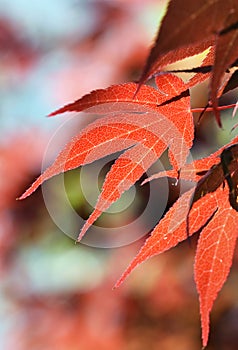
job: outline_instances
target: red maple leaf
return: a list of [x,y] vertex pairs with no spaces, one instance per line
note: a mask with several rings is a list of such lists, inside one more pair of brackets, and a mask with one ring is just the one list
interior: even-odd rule
[[209,46],[214,45],[215,49],[213,68],[210,85],[211,91],[210,97],[218,123],[221,126],[219,111],[217,108],[217,98],[221,83],[226,70],[234,64],[237,58],[238,32],[237,28],[238,18],[238,4],[236,0],[229,0],[225,2],[223,0],[209,1],[198,0],[194,1],[174,0],[170,0],[168,6],[167,12],[162,21],[157,37],[149,55],[140,80],[139,87],[150,77],[163,70],[165,66],[173,62],[203,51]]
[[79,237],[80,240],[88,228],[99,216],[103,212],[140,178],[143,174],[161,155],[169,146],[169,155],[171,163],[175,169],[179,170],[185,163],[193,138],[193,126],[192,115],[190,111],[190,99],[188,95],[165,105],[159,106],[164,102],[187,90],[187,85],[183,83],[181,79],[172,75],[157,77],[156,82],[160,90],[144,85],[134,100],[136,84],[127,84],[111,87],[105,90],[97,90],[77,101],[51,114],[51,115],[67,111],[78,111],[88,108],[87,110],[111,115],[97,120],[88,126],[67,145],[54,162],[33,184],[19,199],[26,198],[43,182],[51,177],[60,173],[92,162],[105,156],[122,150],[126,150],[117,160],[107,175],[100,195],[94,211],[83,228]]
[[200,307],[202,330],[203,346],[207,345],[209,330],[209,315],[218,293],[221,289],[228,276],[232,262],[236,240],[238,232],[238,213],[230,205],[228,198],[228,193],[227,189],[215,191],[215,196],[217,203],[217,210],[213,218],[203,230],[200,235],[197,247],[194,270],[197,289],[199,293]]

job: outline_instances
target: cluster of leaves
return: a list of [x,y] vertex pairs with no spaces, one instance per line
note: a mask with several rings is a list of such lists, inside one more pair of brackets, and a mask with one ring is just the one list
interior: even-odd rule
[[[117,288],[135,267],[147,259],[176,245],[197,231],[201,231],[198,243],[195,260],[195,279],[200,298],[200,306],[203,346],[207,345],[209,330],[209,315],[214,302],[228,275],[232,261],[236,241],[238,222],[237,202],[238,166],[238,137],[234,138],[230,143],[208,157],[185,164],[194,139],[193,111],[190,106],[190,88],[206,79],[210,79],[210,102],[218,123],[221,126],[218,98],[224,93],[238,86],[236,66],[238,57],[238,4],[236,0],[197,1],[171,0],[168,5],[167,13],[163,19],[155,44],[150,53],[139,83],[126,83],[95,91],[53,112],[50,116],[72,111],[77,112],[83,111],[96,114],[101,117],[89,125],[70,141],[58,156],[55,161],[32,185],[19,199],[25,198],[33,192],[46,180],[58,174],[92,162],[105,156],[120,151],[124,151],[114,163],[107,175],[94,210],[84,225],[78,238],[78,242],[98,217],[142,176],[147,170],[161,155],[168,148],[172,170],[154,175],[147,181],[164,176],[168,176],[197,182],[196,186],[181,196],[154,229],[142,248],[117,283]],[[188,82],[184,82],[172,72],[165,71],[167,65],[182,59],[203,52],[206,48],[210,50],[200,66],[186,71],[195,73]],[[155,78],[156,88],[143,84],[151,77]]]

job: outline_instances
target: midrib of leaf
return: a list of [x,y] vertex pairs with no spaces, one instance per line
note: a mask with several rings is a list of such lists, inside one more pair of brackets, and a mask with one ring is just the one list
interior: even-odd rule
[[[217,252],[218,250],[220,245],[221,237],[224,234],[226,234],[224,230],[219,230],[218,238],[217,243],[214,243],[215,247],[215,251],[213,257],[211,267],[209,271],[210,272],[209,277],[208,284],[207,282],[206,296],[207,298],[207,292],[208,292],[210,287],[212,284],[212,273],[214,270],[215,264],[216,266]],[[224,219],[223,226],[225,228],[230,215],[230,212],[228,216],[227,214]],[[217,215],[219,213],[219,209],[218,211]],[[213,232],[210,233],[213,234]]]

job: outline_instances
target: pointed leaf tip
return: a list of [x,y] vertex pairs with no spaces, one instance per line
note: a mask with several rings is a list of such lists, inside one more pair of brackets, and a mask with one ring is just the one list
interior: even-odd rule
[[38,187],[42,184],[43,180],[43,178],[41,174],[33,183],[21,196],[16,199],[18,200],[22,200],[26,198],[32,194],[34,192],[35,192]]

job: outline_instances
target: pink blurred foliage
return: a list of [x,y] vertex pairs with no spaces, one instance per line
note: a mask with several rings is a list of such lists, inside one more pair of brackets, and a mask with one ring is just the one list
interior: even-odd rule
[[14,210],[20,206],[16,199],[21,193],[28,182],[33,180],[36,175],[39,174],[41,167],[41,162],[45,146],[45,137],[36,130],[29,130],[28,132],[17,134],[18,133],[13,133],[3,140],[0,145],[0,171],[1,173],[0,188],[0,265],[3,263],[9,251],[16,242],[16,238],[21,229],[18,221],[14,214]]
[[20,24],[13,22],[10,18],[2,17],[0,15],[0,70],[2,75],[15,74],[19,75],[23,77],[27,72],[31,70],[34,64],[38,58],[39,52],[33,47],[32,43],[28,38],[24,36],[24,30]]
[[29,298],[25,300],[21,300],[19,304],[21,310],[19,321],[22,326],[17,330],[14,338],[9,341],[9,345],[12,349],[17,346],[17,350],[25,350],[36,349],[39,345],[41,349],[49,350],[60,349],[58,350],[77,349],[91,350],[96,349],[102,350],[121,349],[123,344],[122,329],[122,324],[119,318],[123,311],[123,299],[119,297],[115,298],[109,285],[105,284],[99,288],[89,291],[85,294],[66,295],[43,298]]
[[22,188],[27,182],[31,175],[38,173],[40,170],[41,162],[45,146],[46,138],[36,130],[29,130],[28,132],[17,134],[8,135],[8,140],[6,140],[0,144],[1,173],[0,194],[0,210],[8,208],[15,204],[16,197],[19,195]]

